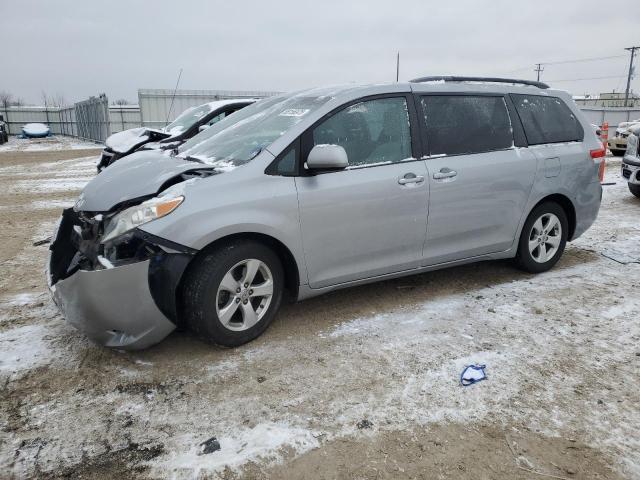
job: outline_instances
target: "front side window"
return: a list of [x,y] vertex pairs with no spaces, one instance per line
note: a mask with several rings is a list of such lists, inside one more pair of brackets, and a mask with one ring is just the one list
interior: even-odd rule
[[345,149],[350,166],[362,166],[378,164],[395,163],[412,158],[409,116],[406,99],[402,97],[394,97],[360,102],[349,106],[338,112],[314,128],[312,132],[314,145],[329,144],[340,145]]
[[523,125],[528,143],[532,145],[551,143],[560,143],[574,141],[583,141],[584,133],[581,125],[567,105],[560,98],[534,95],[511,94],[512,98]]
[[430,155],[451,155],[480,153],[506,149],[513,146],[513,136],[511,124],[505,101],[502,97],[462,95],[431,95],[422,97],[421,102],[426,126],[427,140]]

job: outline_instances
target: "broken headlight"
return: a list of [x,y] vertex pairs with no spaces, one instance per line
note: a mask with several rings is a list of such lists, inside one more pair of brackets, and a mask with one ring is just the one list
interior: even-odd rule
[[153,220],[164,217],[176,209],[184,200],[184,196],[168,196],[154,197],[140,204],[129,208],[115,215],[107,221],[104,231],[104,235],[102,239],[102,243],[107,242],[119,236]]

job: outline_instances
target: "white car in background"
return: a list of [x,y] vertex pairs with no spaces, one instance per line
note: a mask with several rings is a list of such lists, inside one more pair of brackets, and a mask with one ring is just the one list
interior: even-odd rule
[[637,125],[630,127],[630,133],[627,139],[627,148],[623,159],[621,168],[623,177],[627,180],[630,192],[637,197],[640,198],[640,122]]
[[628,138],[631,133],[631,128],[640,125],[640,119],[628,122],[621,122],[616,129],[615,136],[608,141],[608,148],[614,156],[624,156],[627,149],[627,142]]
[[118,132],[107,138],[105,142],[106,146],[103,150],[100,161],[97,167],[99,172],[121,158],[139,150],[164,150],[176,148],[203,130],[225,117],[257,101],[253,98],[241,98],[243,99],[220,100],[187,109],[172,122],[161,129],[153,129],[145,127],[140,127]]

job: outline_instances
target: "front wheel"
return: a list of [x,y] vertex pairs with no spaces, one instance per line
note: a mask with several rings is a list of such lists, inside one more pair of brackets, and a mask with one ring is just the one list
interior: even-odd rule
[[523,270],[533,273],[540,273],[548,270],[555,265],[563,253],[566,243],[568,231],[568,222],[566,214],[561,206],[552,202],[547,202],[538,206],[531,212],[524,225],[520,238],[516,260],[517,265]]
[[614,150],[610,150],[613,156],[620,157],[624,156],[626,151],[627,150],[623,150],[613,149]]
[[634,184],[628,183],[628,187],[631,193],[635,196],[639,198],[640,198],[640,185],[636,185]]
[[183,288],[183,300],[185,319],[188,327],[204,340],[221,346],[234,347],[249,342],[263,333],[276,315],[282,299],[284,280],[283,268],[277,255],[265,245],[252,241],[241,240],[208,252],[195,259],[196,264],[188,271]]

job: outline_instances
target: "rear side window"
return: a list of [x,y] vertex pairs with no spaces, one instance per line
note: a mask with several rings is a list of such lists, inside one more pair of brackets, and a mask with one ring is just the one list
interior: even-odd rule
[[503,97],[460,95],[431,95],[422,97],[421,101],[427,132],[427,142],[430,155],[436,155],[445,154],[450,155],[478,153],[507,149],[513,146],[513,135],[510,120],[505,102]]
[[528,143],[532,145],[551,143],[558,143],[574,141],[582,141],[584,137],[584,130],[570,109],[561,99],[554,97],[516,94],[512,94],[512,98],[523,125]]

